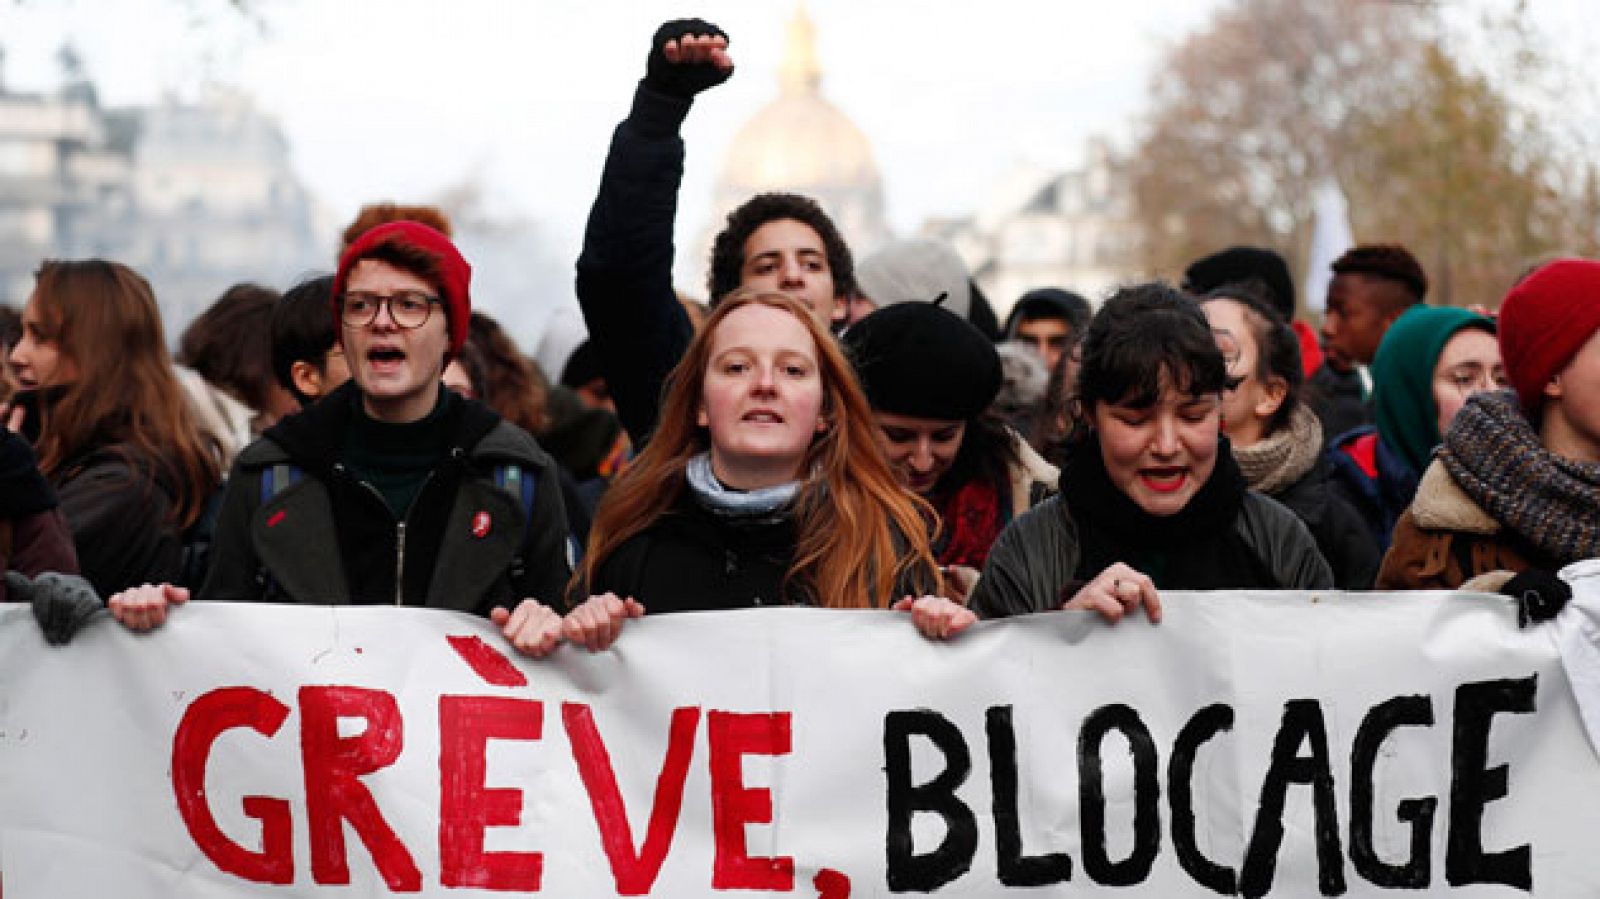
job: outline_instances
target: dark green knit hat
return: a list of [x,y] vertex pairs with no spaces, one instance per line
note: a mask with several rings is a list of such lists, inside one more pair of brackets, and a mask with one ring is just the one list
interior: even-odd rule
[[1495,333],[1495,323],[1487,317],[1461,308],[1414,305],[1393,323],[1383,337],[1371,368],[1375,417],[1380,437],[1419,473],[1425,468],[1434,450],[1442,440],[1437,424],[1438,410],[1432,391],[1433,373],[1445,345],[1455,333],[1469,326]]

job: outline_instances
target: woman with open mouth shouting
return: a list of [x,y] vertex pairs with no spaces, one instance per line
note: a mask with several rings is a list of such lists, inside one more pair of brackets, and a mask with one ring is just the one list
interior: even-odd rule
[[981,617],[996,617],[1061,608],[1096,610],[1112,622],[1142,607],[1152,621],[1160,620],[1160,590],[1332,588],[1334,577],[1302,521],[1275,501],[1250,491],[1221,431],[1222,394],[1229,384],[1226,363],[1195,300],[1165,285],[1153,283],[1123,289],[1106,301],[1086,333],[1078,395],[1090,426],[1090,435],[1068,455],[1057,495],[1014,521],[997,540],[970,604]]

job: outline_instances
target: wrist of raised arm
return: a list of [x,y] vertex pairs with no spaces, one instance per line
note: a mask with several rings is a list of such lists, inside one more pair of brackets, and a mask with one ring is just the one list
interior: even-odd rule
[[676,136],[692,105],[692,99],[676,97],[652,88],[642,80],[635,92],[628,119],[633,128],[640,134],[647,137],[667,137]]

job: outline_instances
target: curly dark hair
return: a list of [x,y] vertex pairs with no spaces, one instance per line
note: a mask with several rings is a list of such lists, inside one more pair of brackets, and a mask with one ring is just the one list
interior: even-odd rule
[[813,229],[822,240],[837,298],[853,295],[856,290],[853,260],[848,246],[833,221],[813,199],[792,193],[771,192],[758,194],[728,214],[724,228],[714,238],[707,284],[712,306],[741,285],[745,243],[752,233],[768,222],[785,219],[795,220]]
[[1101,403],[1124,404],[1138,409],[1158,403],[1163,379],[1191,397],[1221,392],[1228,386],[1227,366],[1198,303],[1190,296],[1160,281],[1121,288],[1106,301],[1092,320],[1084,340],[1079,381],[1079,397],[1086,413]]
[[1334,274],[1357,274],[1392,282],[1404,288],[1412,303],[1422,302],[1427,292],[1428,282],[1420,263],[1409,250],[1399,244],[1371,244],[1358,246],[1349,250],[1332,263],[1331,268]]

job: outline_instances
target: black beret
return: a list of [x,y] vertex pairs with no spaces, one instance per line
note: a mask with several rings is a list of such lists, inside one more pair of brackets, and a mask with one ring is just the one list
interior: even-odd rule
[[1002,384],[1001,362],[992,344],[971,324],[943,307],[925,302],[905,302],[881,308],[848,329],[841,339],[874,410],[915,417],[955,421],[973,419],[990,406]]
[[1288,321],[1293,319],[1296,306],[1296,297],[1291,275],[1286,262],[1281,255],[1270,249],[1244,246],[1234,246],[1197,260],[1185,271],[1184,288],[1196,294],[1202,294],[1229,285],[1257,281],[1270,295],[1266,298]]

